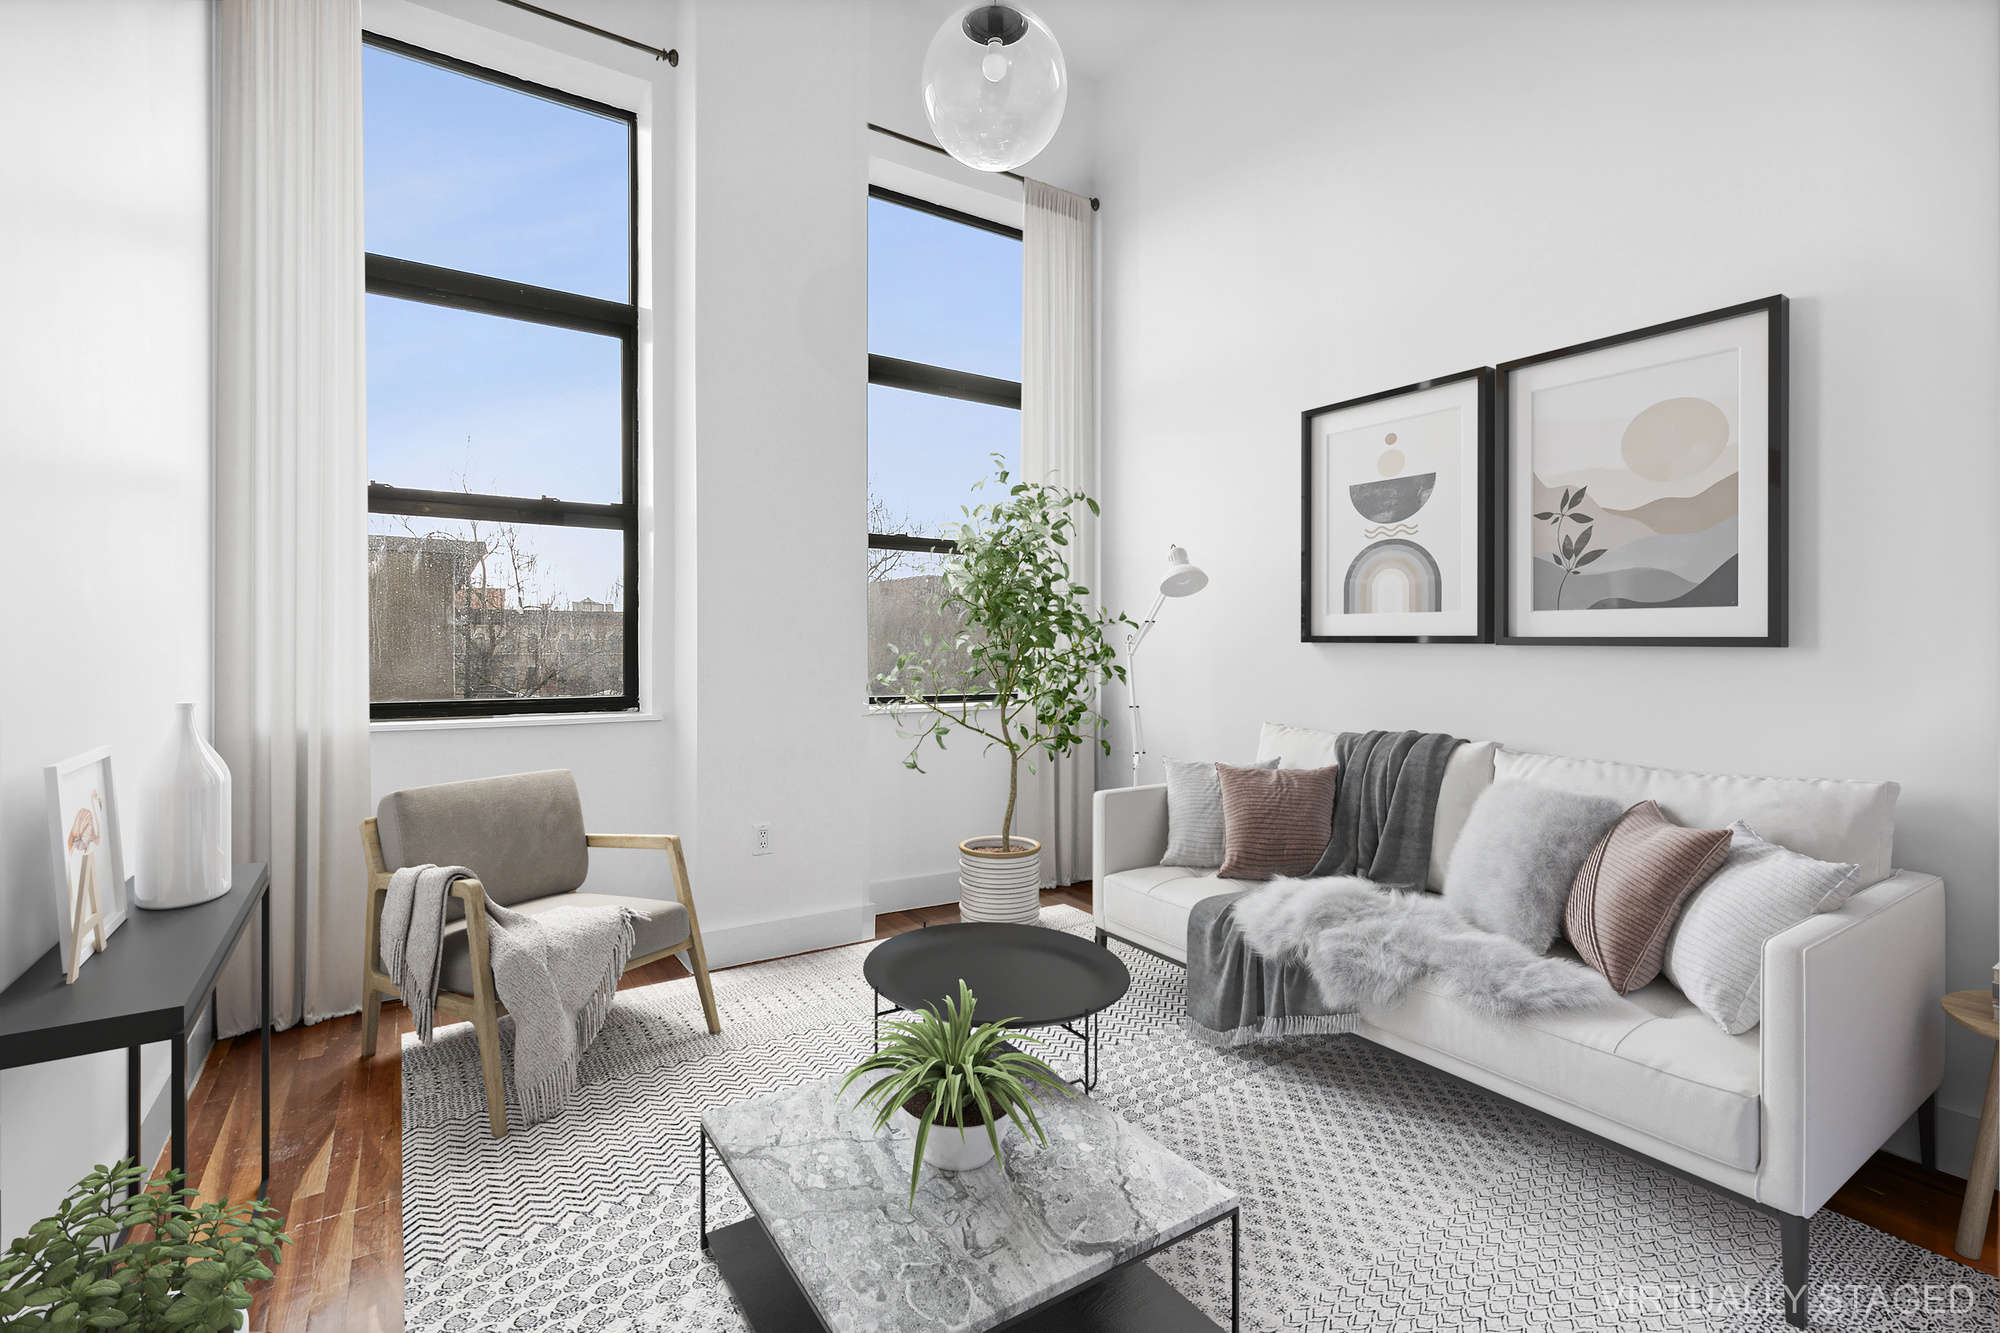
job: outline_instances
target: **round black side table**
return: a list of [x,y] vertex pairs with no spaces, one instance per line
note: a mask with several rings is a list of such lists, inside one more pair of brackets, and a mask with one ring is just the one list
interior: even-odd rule
[[1078,1082],[1086,1093],[1095,1087],[1098,1075],[1098,1014],[1126,995],[1132,978],[1123,962],[1107,948],[1060,931],[1024,924],[962,923],[927,927],[895,936],[876,947],[864,963],[864,975],[876,993],[874,1020],[879,1046],[879,1020],[886,1014],[934,1007],[942,1014],[945,997],[955,998],[961,978],[976,997],[975,1019],[982,1021],[1008,1019],[1010,1026],[1022,1029],[1059,1027],[1082,1043],[1084,1075]]

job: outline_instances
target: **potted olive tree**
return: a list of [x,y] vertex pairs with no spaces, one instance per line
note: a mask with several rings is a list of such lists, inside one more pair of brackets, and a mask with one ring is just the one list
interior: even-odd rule
[[1039,916],[1041,843],[1013,835],[1021,766],[1038,752],[1053,760],[1094,739],[1109,754],[1095,700],[1104,680],[1125,678],[1105,631],[1131,620],[1090,606],[1090,590],[1071,581],[1068,554],[1076,531],[1071,508],[1081,503],[1096,515],[1098,504],[1084,494],[1034,482],[1014,482],[1003,466],[992,479],[1006,498],[965,509],[966,521],[948,532],[958,548],[942,566],[942,610],[963,620],[963,628],[945,636],[926,635],[919,651],[896,651],[895,666],[877,679],[884,695],[894,698],[900,717],[920,716],[922,729],[902,733],[914,742],[904,764],[921,772],[920,756],[926,740],[941,748],[954,727],[1005,751],[1009,765],[1008,795],[997,835],[974,836],[960,842],[961,913],[965,920],[1036,922]]

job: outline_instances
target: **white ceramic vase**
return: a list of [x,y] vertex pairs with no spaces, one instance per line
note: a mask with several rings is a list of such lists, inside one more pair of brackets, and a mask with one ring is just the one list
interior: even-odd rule
[[[994,1159],[993,1147],[984,1125],[965,1126],[962,1139],[959,1127],[932,1124],[925,1145],[925,1162],[940,1171],[953,1172],[975,1170]],[[905,1109],[905,1114],[910,1116],[910,1127],[913,1141],[919,1118]]]
[[968,922],[1040,923],[1041,845],[1035,840],[1012,837],[1012,849],[1003,853],[999,836],[972,838],[960,842],[961,919]]
[[193,703],[180,703],[174,731],[152,771],[146,796],[144,855],[133,893],[139,907],[158,910],[191,906],[227,893],[231,882],[231,776],[225,763],[196,729]]

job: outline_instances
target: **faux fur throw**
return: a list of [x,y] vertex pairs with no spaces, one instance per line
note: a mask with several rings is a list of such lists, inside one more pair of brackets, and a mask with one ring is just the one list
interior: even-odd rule
[[[512,1064],[516,1094],[526,1124],[533,1125],[560,1113],[576,1086],[580,1059],[609,1015],[616,989],[635,942],[633,914],[623,906],[561,907],[537,914],[520,913],[490,901],[485,906],[496,996],[515,1023]],[[381,917],[381,962],[413,1015],[419,1040],[430,1044],[440,972],[446,906],[453,881],[477,877],[466,866],[401,868],[393,874]]]
[[1396,1006],[1418,978],[1427,977],[1445,992],[1483,1015],[1499,1018],[1590,1008],[1614,998],[1603,977],[1577,961],[1538,955],[1514,939],[1470,927],[1442,900],[1429,894],[1392,892],[1360,878],[1276,880],[1235,900],[1234,917],[1248,945],[1266,960],[1304,965],[1327,1007],[1338,1014]]

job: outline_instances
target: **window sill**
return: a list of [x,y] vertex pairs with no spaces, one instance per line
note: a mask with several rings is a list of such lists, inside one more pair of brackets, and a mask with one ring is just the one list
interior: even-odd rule
[[[893,716],[899,714],[908,714],[915,715],[927,711],[914,704],[904,705],[887,705],[871,703],[865,706],[868,716]],[[997,705],[994,701],[974,702],[970,708],[974,714],[996,709]],[[961,705],[954,703],[943,705],[949,709],[958,709]]]
[[639,723],[664,721],[662,715],[630,712],[608,712],[604,713],[528,714],[505,716],[372,720],[369,725],[370,733],[427,731],[546,726],[592,725],[612,723]]

